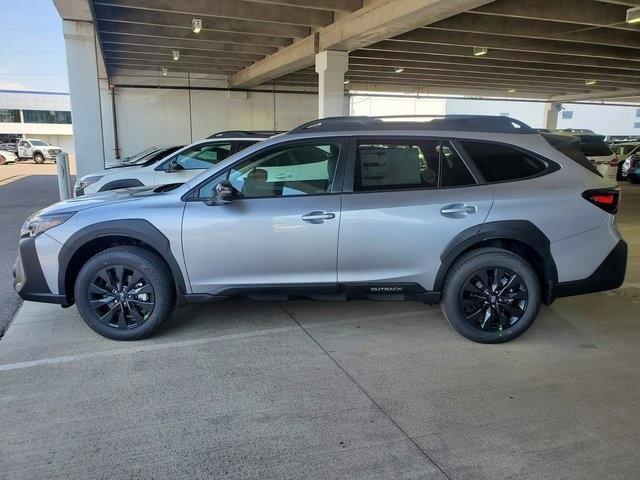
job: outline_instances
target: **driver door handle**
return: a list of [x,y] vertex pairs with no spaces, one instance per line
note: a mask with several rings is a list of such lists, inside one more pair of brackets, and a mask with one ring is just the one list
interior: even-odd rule
[[310,223],[317,224],[322,223],[326,220],[335,219],[335,214],[330,212],[320,211],[313,211],[306,214],[302,215],[302,220]]
[[447,205],[440,210],[440,213],[444,216],[455,218],[460,218],[477,212],[477,207],[473,205],[469,205],[461,203],[457,203],[455,204]]

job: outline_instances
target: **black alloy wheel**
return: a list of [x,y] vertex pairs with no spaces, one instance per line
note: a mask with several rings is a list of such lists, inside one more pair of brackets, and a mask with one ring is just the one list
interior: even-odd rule
[[143,324],[153,312],[155,305],[155,293],[153,287],[145,275],[136,269],[129,266],[119,265],[113,265],[102,269],[96,273],[90,283],[88,290],[90,308],[100,322],[113,328],[125,330],[135,328]]
[[460,300],[465,320],[473,327],[486,332],[500,332],[514,326],[525,314],[529,300],[529,296],[525,282],[518,274],[508,269],[499,267],[489,267],[475,272],[467,279],[460,293]]

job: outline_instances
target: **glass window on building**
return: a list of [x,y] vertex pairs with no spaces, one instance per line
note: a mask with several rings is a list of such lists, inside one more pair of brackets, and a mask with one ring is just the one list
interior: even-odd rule
[[639,108],[637,109],[636,110],[636,118],[640,118],[640,108]]
[[0,109],[0,123],[20,123],[20,111],[12,109]]
[[71,124],[71,112],[67,111],[31,110],[23,110],[24,120],[25,123],[36,123],[59,124]]
[[634,129],[640,129],[640,122],[635,122],[634,125]]
[[573,111],[568,111],[564,110],[566,111],[562,111],[562,119],[572,119],[573,117]]

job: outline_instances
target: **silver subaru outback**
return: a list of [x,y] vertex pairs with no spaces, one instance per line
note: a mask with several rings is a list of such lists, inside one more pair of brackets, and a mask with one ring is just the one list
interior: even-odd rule
[[87,325],[105,337],[120,340],[140,339],[152,335],[177,304],[223,299],[234,296],[283,300],[289,298],[401,300],[441,303],[446,318],[459,333],[474,341],[488,343],[506,342],[522,334],[537,317],[541,302],[549,306],[555,298],[617,288],[624,280],[627,250],[614,221],[620,191],[601,177],[571,137],[539,133],[519,121],[505,117],[452,116],[423,121],[360,117],[328,118],[309,123],[237,153],[184,184],[131,188],[57,203],[31,216],[22,227],[14,286],[23,299],[71,306],[74,302]]

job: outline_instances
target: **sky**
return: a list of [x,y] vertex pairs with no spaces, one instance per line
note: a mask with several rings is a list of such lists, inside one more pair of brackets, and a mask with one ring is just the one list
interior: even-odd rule
[[0,89],[49,91],[56,92],[68,92],[68,83],[62,23],[52,0],[0,0]]

